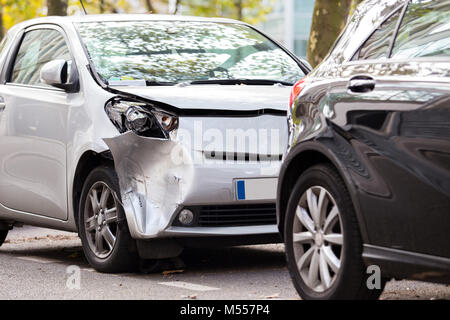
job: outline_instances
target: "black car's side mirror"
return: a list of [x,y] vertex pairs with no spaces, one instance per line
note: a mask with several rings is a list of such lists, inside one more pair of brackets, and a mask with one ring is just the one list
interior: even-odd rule
[[73,68],[69,72],[69,62],[63,59],[56,59],[46,63],[40,70],[40,78],[42,82],[55,87],[63,89],[68,92],[74,92],[78,91],[78,76]]

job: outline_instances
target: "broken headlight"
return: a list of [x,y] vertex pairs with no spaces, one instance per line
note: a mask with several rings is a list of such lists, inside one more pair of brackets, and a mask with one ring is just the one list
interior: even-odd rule
[[105,110],[111,121],[116,126],[120,133],[123,133],[130,130],[139,135],[160,138],[168,138],[170,132],[176,129],[178,124],[178,120],[176,116],[160,111],[155,110],[143,103],[123,100],[111,100],[105,105]]

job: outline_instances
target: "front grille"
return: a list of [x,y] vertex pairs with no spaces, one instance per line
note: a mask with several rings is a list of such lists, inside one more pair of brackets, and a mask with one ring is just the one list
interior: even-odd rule
[[195,213],[195,223],[191,226],[206,227],[218,227],[241,226],[263,225],[276,224],[276,208],[275,204],[248,204],[244,205],[214,205],[191,207],[186,207]]

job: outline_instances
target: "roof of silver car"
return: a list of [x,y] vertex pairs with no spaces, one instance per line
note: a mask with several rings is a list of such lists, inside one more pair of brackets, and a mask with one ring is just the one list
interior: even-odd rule
[[174,15],[148,14],[95,14],[91,15],[83,15],[63,16],[65,17],[57,16],[41,17],[25,21],[17,25],[24,27],[39,23],[56,23],[60,24],[77,22],[103,22],[126,21],[182,21],[205,22],[239,23],[243,23],[243,22],[235,20],[223,18],[212,18],[188,16]]

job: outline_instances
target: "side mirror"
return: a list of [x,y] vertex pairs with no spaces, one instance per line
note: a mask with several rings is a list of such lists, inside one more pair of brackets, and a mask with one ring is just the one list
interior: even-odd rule
[[[77,90],[78,86],[78,79],[69,79],[74,77],[69,75],[69,65],[67,61],[62,59],[56,59],[46,63],[40,70],[40,78],[42,82],[55,87],[63,89],[69,92],[73,92]],[[78,78],[77,76],[74,78]]]

